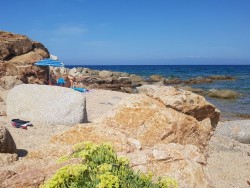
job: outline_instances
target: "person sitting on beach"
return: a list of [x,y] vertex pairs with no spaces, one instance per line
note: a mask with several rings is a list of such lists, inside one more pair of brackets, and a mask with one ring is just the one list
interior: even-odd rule
[[73,88],[75,79],[76,78],[70,75],[67,76],[67,77],[70,83],[70,88]]

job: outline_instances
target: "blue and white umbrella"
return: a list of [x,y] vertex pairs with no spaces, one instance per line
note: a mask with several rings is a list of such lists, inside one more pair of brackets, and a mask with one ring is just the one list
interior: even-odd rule
[[55,60],[48,58],[50,59],[47,59],[41,60],[35,63],[34,65],[39,66],[47,66],[60,67],[64,67],[64,64],[61,62],[57,60]]

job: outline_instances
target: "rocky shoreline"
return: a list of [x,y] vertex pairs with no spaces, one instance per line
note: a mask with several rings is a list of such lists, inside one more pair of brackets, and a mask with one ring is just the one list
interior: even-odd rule
[[[1,106],[0,115],[0,187],[38,187],[51,177],[56,171],[65,165],[80,164],[77,158],[64,163],[58,164],[57,159],[63,155],[72,154],[72,146],[83,141],[91,141],[96,144],[111,142],[118,155],[128,158],[133,169],[145,172],[153,172],[154,179],[160,176],[169,176],[178,182],[179,187],[237,187],[241,188],[248,187],[250,162],[249,157],[250,149],[249,120],[243,121],[219,122],[220,111],[203,97],[197,93],[212,97],[227,98],[236,98],[240,95],[230,90],[205,92],[201,90],[190,87],[191,84],[210,83],[219,80],[231,80],[235,78],[227,76],[211,76],[204,78],[200,77],[187,80],[170,80],[157,75],[151,75],[148,80],[137,75],[119,72],[99,71],[80,67],[71,69],[61,68],[40,68],[33,65],[36,61],[49,57],[49,52],[41,43],[35,42],[24,36],[0,31],[0,38],[0,81],[0,102]],[[65,87],[49,86],[49,75],[52,71],[56,78],[70,75],[75,77],[75,86],[90,89],[90,92],[81,93]],[[19,118],[31,121],[34,125],[26,130],[12,127],[9,121],[13,118]]]

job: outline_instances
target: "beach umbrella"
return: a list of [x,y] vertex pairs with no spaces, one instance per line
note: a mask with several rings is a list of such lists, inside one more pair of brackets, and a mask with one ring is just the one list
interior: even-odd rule
[[57,60],[55,60],[48,58],[50,59],[47,59],[41,60],[35,63],[34,65],[39,66],[45,66],[60,67],[64,67],[64,64],[61,62]]

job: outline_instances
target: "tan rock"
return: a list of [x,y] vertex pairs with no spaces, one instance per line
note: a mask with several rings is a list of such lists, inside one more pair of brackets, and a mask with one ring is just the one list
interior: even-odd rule
[[8,32],[2,31],[0,31],[0,60],[6,60],[4,59],[9,58],[12,56],[17,56],[28,52],[32,50],[32,41],[25,36],[23,35],[19,35]]
[[139,76],[134,74],[131,74],[130,77],[131,82],[133,83],[136,82],[134,83],[138,82],[141,82],[143,80],[142,77]]
[[119,104],[116,109],[95,121],[97,123],[104,124],[110,127],[118,129],[123,131],[128,137],[133,137],[141,142],[142,146],[151,146],[158,143],[169,143],[192,144],[204,149],[211,135],[211,126],[204,126],[194,118],[185,114],[179,112],[171,108],[167,108],[164,104],[143,94],[139,94],[137,95],[131,95]]
[[203,166],[206,162],[204,155],[200,153],[199,149],[193,145],[183,145],[172,143],[168,144],[158,144],[153,147],[153,155],[156,161],[147,164],[147,169],[152,171],[155,175],[173,177],[178,183],[179,187],[188,187],[186,188],[194,187],[192,188],[199,187],[210,187],[206,178],[206,174],[204,173]]
[[42,44],[38,42],[34,42],[25,36],[11,33],[2,31],[0,31],[0,76],[18,76],[18,79],[22,80],[23,82],[28,83],[28,77],[33,76],[40,79],[43,84],[48,82],[48,67],[34,67],[33,64],[38,61],[45,58],[49,58],[49,52]]
[[84,125],[80,125],[72,127],[72,128],[65,132],[59,135],[53,136],[51,139],[51,143],[59,143],[63,144],[72,145],[77,143],[86,141],[90,141],[94,143],[99,144],[106,142],[111,143],[118,152],[130,152],[135,150],[139,147],[139,143],[133,143],[133,141],[127,139],[127,136],[119,130],[118,129],[114,129],[109,127],[104,124],[89,124],[88,126]]
[[104,70],[99,72],[99,77],[102,78],[108,78],[112,76],[113,74],[113,73],[109,71]]
[[205,98],[201,96],[188,91],[180,90],[170,86],[164,86],[160,87],[154,86],[156,87],[151,87],[147,90],[146,94],[151,97],[160,101],[164,103],[166,106],[186,114],[194,117],[199,121],[201,121],[209,117],[213,126],[215,127],[217,125],[219,117],[220,114],[218,109],[213,105],[205,100]]
[[149,81],[156,82],[162,81],[165,79],[160,75],[151,75],[149,79],[151,80]]
[[21,80],[19,80],[17,76],[4,76],[0,78],[1,85],[3,88],[8,90],[14,87],[15,86],[19,85],[23,83]]

